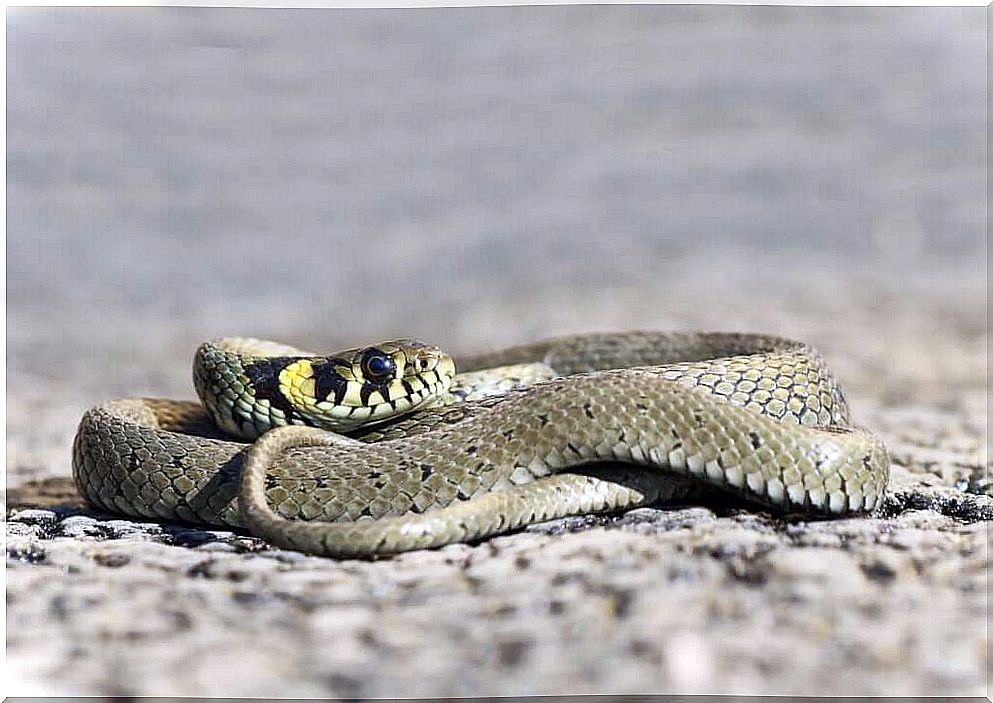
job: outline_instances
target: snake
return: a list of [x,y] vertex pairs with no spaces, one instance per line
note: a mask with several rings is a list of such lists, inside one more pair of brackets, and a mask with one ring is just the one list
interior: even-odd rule
[[229,338],[203,343],[194,356],[193,380],[200,402],[157,398],[125,398],[103,402],[84,413],[72,445],[72,473],[79,492],[93,508],[136,518],[243,529],[276,547],[334,558],[376,558],[482,539],[561,517],[616,512],[655,503],[678,503],[708,492],[722,493],[777,514],[816,518],[866,515],[881,506],[889,477],[890,457],[878,436],[852,422],[845,395],[819,353],[805,343],[774,336],[747,333],[633,331],[560,337],[463,358],[458,362],[437,347],[413,340],[383,342],[321,356],[267,339]]

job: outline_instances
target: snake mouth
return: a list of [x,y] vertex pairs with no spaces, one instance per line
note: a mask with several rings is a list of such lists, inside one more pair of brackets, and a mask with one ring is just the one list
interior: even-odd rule
[[363,420],[362,416],[367,408],[355,408],[351,417],[357,420],[356,425],[374,424],[390,420],[417,410],[430,402],[445,392],[451,384],[451,378],[428,384],[421,390],[412,393],[389,401],[370,406],[368,416]]

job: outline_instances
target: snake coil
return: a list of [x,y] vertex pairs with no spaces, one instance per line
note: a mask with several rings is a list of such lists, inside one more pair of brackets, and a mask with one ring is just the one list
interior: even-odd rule
[[[161,399],[118,399],[100,404],[83,415],[73,446],[73,477],[81,493],[94,507],[136,517],[246,528],[276,545],[332,557],[372,557],[478,539],[556,517],[621,509],[690,495],[701,486],[715,487],[781,511],[828,516],[866,513],[880,504],[888,478],[890,460],[880,439],[851,423],[844,396],[818,354],[804,344],[780,338],[747,334],[630,332],[567,337],[513,348],[465,361],[458,377],[449,357],[433,347],[403,340],[322,357],[270,341],[238,339],[209,343],[197,352],[194,381],[204,403]],[[481,377],[498,389],[491,395],[473,388]],[[234,431],[249,439],[261,435],[252,445],[230,437]]]

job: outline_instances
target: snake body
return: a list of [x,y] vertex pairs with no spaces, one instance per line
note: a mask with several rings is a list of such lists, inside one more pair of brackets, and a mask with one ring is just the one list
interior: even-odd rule
[[[890,460],[880,439],[851,423],[845,397],[819,355],[805,344],[775,337],[742,334],[633,332],[566,337],[509,349],[459,362],[464,371],[502,375],[504,369],[548,369],[532,386],[514,382],[496,395],[475,399],[466,372],[455,378],[445,355],[424,345],[386,350],[416,375],[419,353],[429,356],[431,395],[423,392],[416,403],[396,402],[382,384],[375,403],[394,402],[399,418],[359,427],[345,422],[353,437],[313,427],[314,419],[284,403],[295,390],[306,395],[305,409],[333,397],[343,399],[375,391],[339,389],[314,366],[329,363],[347,376],[341,354],[323,358],[270,342],[237,340],[198,352],[194,381],[208,409],[196,402],[146,398],[113,400],[92,408],[82,418],[73,446],[73,477],[83,496],[97,508],[138,517],[246,528],[278,546],[336,557],[371,557],[477,539],[557,517],[621,509],[691,494],[701,486],[715,487],[781,511],[826,516],[866,513],[880,504],[888,478]],[[229,438],[231,430],[260,437],[251,444]],[[267,422],[288,425],[265,432]]]

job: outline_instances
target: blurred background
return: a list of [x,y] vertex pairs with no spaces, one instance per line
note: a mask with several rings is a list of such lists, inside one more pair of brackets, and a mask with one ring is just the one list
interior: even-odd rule
[[45,474],[68,475],[68,445],[82,409],[110,396],[147,394],[191,397],[190,358],[200,340],[232,334],[269,336],[321,351],[402,335],[417,336],[460,353],[566,333],[633,328],[758,330],[805,338],[822,348],[860,405],[917,402],[985,408],[986,320],[986,53],[984,8],[805,8],[799,7],[563,6],[411,10],[61,9],[10,8],[7,15],[8,482]]
[[71,439],[84,408],[122,394],[191,398],[190,361],[199,341],[232,334],[267,336],[319,351],[409,334],[463,353],[575,332],[637,328],[753,330],[798,337],[819,346],[845,385],[856,419],[881,434],[910,510],[892,519],[844,521],[773,533],[751,515],[717,519],[702,507],[662,515],[651,541],[632,530],[588,530],[575,540],[524,534],[478,548],[458,547],[370,564],[223,552],[232,545],[136,538],[144,524],[14,510],[8,513],[8,660],[44,694],[162,695],[387,696],[630,692],[975,695],[990,673],[982,524],[956,520],[986,497],[963,492],[987,471],[986,9],[706,6],[558,6],[404,10],[274,10],[149,8],[7,8],[7,494],[62,491],[69,482]]

